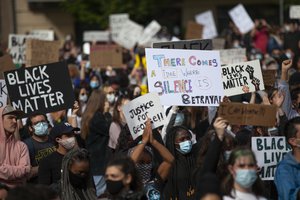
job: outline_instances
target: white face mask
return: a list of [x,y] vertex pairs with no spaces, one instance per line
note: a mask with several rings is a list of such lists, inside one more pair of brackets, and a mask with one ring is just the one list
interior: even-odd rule
[[88,98],[86,94],[85,95],[81,95],[79,96],[79,100],[82,102],[86,102]]
[[113,94],[108,94],[106,95],[107,101],[111,104],[113,104],[115,101],[115,95]]
[[76,142],[75,137],[71,137],[66,139],[61,139],[57,142],[62,145],[65,149],[70,150],[75,146]]

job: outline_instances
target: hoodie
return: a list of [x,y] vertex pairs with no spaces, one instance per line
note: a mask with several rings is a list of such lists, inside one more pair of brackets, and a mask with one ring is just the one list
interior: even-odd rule
[[17,140],[13,134],[7,137],[3,125],[3,119],[2,115],[4,107],[0,108],[0,182],[5,184],[10,187],[14,187],[22,184],[26,182],[26,177],[30,171],[30,159],[28,150],[26,145],[22,142]]
[[278,199],[281,200],[296,200],[297,198],[297,192],[299,191],[300,187],[300,163],[298,163],[292,153],[293,152],[288,152],[285,156],[283,160],[279,163],[277,167],[274,181],[276,185],[278,193]]

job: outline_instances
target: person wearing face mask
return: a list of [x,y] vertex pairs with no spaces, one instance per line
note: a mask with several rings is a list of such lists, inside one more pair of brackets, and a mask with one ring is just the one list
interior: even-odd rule
[[292,151],[288,152],[285,156],[283,160],[278,164],[276,169],[274,181],[278,192],[278,199],[281,200],[289,199],[290,200],[294,200],[299,199],[300,193],[300,117],[296,117],[290,120],[289,120],[284,129],[284,133],[286,140],[292,148]]
[[[163,190],[163,183],[166,181],[174,161],[173,155],[169,152],[167,148],[154,139],[152,131],[151,124],[150,120],[148,118],[142,137],[142,139],[138,145],[129,151],[129,153],[132,159],[136,164],[137,169],[142,179],[145,189],[147,198],[151,200],[161,199],[162,195],[161,194]],[[163,160],[156,169],[154,162],[154,156],[153,151],[151,147],[145,145],[150,145],[158,151]]]
[[228,161],[228,169],[230,173],[225,179],[223,185],[224,195],[223,200],[236,200],[240,199],[255,200],[267,200],[263,197],[264,195],[264,188],[263,183],[260,178],[257,174],[257,162],[254,153],[249,149],[244,147],[240,147],[232,151],[232,152]]
[[106,183],[107,187],[107,191],[109,195],[109,200],[146,200],[147,198],[144,193],[143,189],[143,185],[139,177],[138,172],[133,161],[129,157],[121,156],[116,157],[108,163],[106,168],[105,175]]
[[95,74],[91,76],[90,83],[90,88],[93,90],[98,89],[100,87],[101,79]]
[[79,131],[81,129],[72,127],[69,123],[62,123],[58,125],[53,127],[50,132],[50,136],[56,147],[56,151],[55,151],[46,157],[42,159],[39,166],[38,177],[38,183],[41,184],[50,185],[52,184],[57,185],[61,177],[61,170],[62,160],[65,154],[72,149],[77,146],[77,143],[75,137],[75,131]]
[[28,118],[27,119],[26,124],[32,136],[24,141],[28,148],[30,157],[31,167],[31,171],[30,173],[28,182],[33,183],[37,183],[38,181],[38,176],[37,178],[38,172],[39,164],[41,160],[55,151],[55,147],[48,136],[49,134],[49,123],[47,119],[47,117],[44,113],[36,112],[31,114],[30,114]]
[[60,196],[62,200],[96,200],[96,193],[93,184],[92,178],[89,171],[89,158],[88,151],[85,149],[76,148],[69,151],[64,157],[62,163],[62,167],[60,185]]

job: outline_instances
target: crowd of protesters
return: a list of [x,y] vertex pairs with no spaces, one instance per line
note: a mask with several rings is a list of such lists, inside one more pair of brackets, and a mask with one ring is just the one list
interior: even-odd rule
[[[217,115],[217,107],[187,107],[174,106],[166,109],[168,121],[164,126],[152,130],[150,121],[147,121],[143,134],[134,140],[131,135],[122,109],[123,105],[140,96],[147,93],[147,70],[144,47],[138,46],[131,50],[123,49],[123,66],[109,66],[99,69],[91,68],[88,56],[84,54],[71,37],[66,40],[60,52],[61,60],[67,61],[76,99],[72,108],[52,113],[33,112],[27,119],[20,120],[23,113],[9,105],[0,108],[0,199],[33,199],[91,200],[95,199],[136,200],[144,199],[155,200],[210,200],[233,199],[258,200],[269,199],[292,200],[300,199],[300,46],[300,27],[297,21],[278,26],[271,26],[264,19],[255,20],[255,28],[247,34],[241,34],[232,23],[219,36],[224,36],[226,48],[246,48],[248,60],[260,59],[263,70],[271,69],[277,71],[277,79],[273,87],[268,87],[263,91],[224,98],[226,102],[247,102],[253,104],[275,105],[277,109],[277,121],[275,127],[260,127],[248,125],[243,126],[232,124]],[[260,171],[255,155],[251,150],[251,136],[285,136],[291,150],[278,165],[274,181],[262,181],[259,175]]]

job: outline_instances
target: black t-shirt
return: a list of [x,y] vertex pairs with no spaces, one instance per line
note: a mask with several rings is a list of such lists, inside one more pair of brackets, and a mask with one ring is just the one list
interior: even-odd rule
[[56,184],[60,179],[61,177],[61,172],[62,160],[64,156],[56,151],[53,153],[41,160],[39,167],[38,179],[38,183],[41,184],[50,185],[54,183]]

